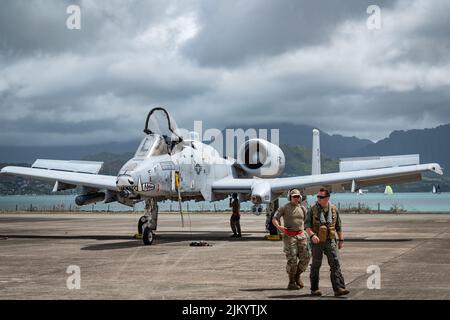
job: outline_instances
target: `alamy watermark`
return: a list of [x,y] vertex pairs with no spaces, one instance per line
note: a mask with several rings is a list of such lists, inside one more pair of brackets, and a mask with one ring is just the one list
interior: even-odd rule
[[79,266],[75,265],[71,265],[67,267],[66,273],[69,274],[66,281],[66,285],[69,290],[77,290],[81,289],[81,270]]
[[377,290],[381,289],[381,270],[379,266],[377,265],[369,265],[366,270],[367,274],[372,274],[368,277],[367,282],[367,288],[370,290],[379,289]]
[[366,25],[369,30],[380,30],[382,26],[381,8],[377,5],[371,5],[369,6],[368,6],[366,11],[370,16],[367,18]]
[[70,30],[80,30],[81,28],[81,10],[80,6],[76,5],[69,5],[66,9],[66,13],[69,15],[66,20],[66,27]]
[[236,164],[254,165],[253,168],[263,165],[258,168],[262,174],[267,175],[275,174],[284,160],[280,146],[280,139],[279,128],[263,129],[249,128],[245,129],[239,128],[220,130],[216,128],[212,128],[204,130],[202,121],[194,121],[194,130],[190,131],[186,129],[177,128],[174,133],[186,140],[198,141],[196,148],[202,156],[200,161],[210,164],[216,164],[224,159],[236,160]]

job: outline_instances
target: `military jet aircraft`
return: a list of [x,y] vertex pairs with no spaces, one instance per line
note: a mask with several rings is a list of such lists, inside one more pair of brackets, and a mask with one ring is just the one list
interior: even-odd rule
[[181,202],[190,200],[203,201],[212,201],[223,200],[233,193],[238,193],[240,201],[252,201],[254,213],[261,213],[263,205],[277,206],[278,199],[294,188],[302,190],[305,195],[313,194],[323,186],[335,191],[350,190],[354,193],[363,187],[407,182],[420,180],[422,172],[431,171],[441,175],[443,171],[438,163],[420,164],[418,155],[342,159],[340,163],[340,171],[335,173],[320,174],[320,153],[319,130],[313,130],[312,175],[279,178],[285,166],[285,158],[282,150],[276,145],[264,139],[248,139],[240,146],[237,159],[223,157],[216,149],[195,139],[187,139],[180,136],[175,122],[166,110],[158,107],[151,110],[147,117],[144,131],[145,135],[134,156],[120,170],[117,176],[99,175],[103,162],[49,160],[37,159],[31,168],[17,167],[6,167],[1,170],[1,175],[14,175],[55,182],[53,192],[81,187],[81,193],[74,201],[80,206],[103,201],[104,203],[117,202],[130,206],[145,200],[145,214],[138,220],[138,233],[142,234],[143,244],[148,245],[153,243],[157,227],[158,211],[158,201],[172,200]]

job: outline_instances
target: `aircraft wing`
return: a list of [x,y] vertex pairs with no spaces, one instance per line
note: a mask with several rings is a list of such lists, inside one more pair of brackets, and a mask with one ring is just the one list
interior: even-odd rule
[[401,183],[421,180],[421,173],[430,171],[442,175],[443,172],[439,164],[435,163],[403,166],[377,169],[372,169],[314,175],[269,179],[245,179],[225,178],[217,181],[212,184],[212,193],[250,193],[254,196],[260,196],[263,202],[269,201],[272,195],[280,195],[293,188],[304,189],[306,194],[314,194],[319,189],[324,186],[330,187],[335,191],[357,189],[368,186]]
[[114,176],[99,175],[92,171],[92,166],[82,165],[81,166],[77,164],[78,168],[86,169],[82,172],[66,171],[69,170],[75,170],[75,167],[65,166],[66,170],[60,166],[60,169],[48,168],[37,168],[19,167],[11,166],[5,167],[0,171],[0,175],[8,175],[19,176],[41,180],[57,182],[61,185],[74,186],[81,186],[90,188],[111,190],[116,192],[116,177]]

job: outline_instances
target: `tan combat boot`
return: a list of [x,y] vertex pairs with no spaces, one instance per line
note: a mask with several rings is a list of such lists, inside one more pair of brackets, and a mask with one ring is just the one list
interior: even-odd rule
[[304,287],[304,283],[302,282],[301,277],[302,272],[298,271],[297,272],[295,276],[295,282],[299,288],[300,289],[302,289]]
[[287,289],[290,290],[297,290],[301,289],[297,285],[295,281],[295,275],[296,274],[292,273],[287,274],[289,275],[289,283]]
[[347,289],[343,288],[339,288],[339,289],[334,292],[334,293],[336,297],[345,295],[349,294],[350,291]]

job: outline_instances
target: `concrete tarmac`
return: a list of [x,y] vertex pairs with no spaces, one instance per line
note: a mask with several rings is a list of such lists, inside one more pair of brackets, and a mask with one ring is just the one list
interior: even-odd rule
[[[141,240],[132,239],[140,214],[44,213],[1,213],[0,218],[0,299],[289,299],[334,299],[329,276],[329,269],[325,256],[321,270],[321,289],[325,296],[321,298],[309,297],[309,269],[303,277],[306,287],[297,291],[287,291],[286,263],[281,241],[264,241],[265,216],[243,215],[241,219],[243,238],[237,239],[230,238],[229,214],[184,214],[185,227],[182,229],[180,216],[176,214],[159,214],[157,237],[152,246],[144,246]],[[450,299],[450,214],[402,214],[350,215],[341,215],[347,241],[340,253],[343,274],[351,294],[342,299]],[[79,266],[81,289],[67,289],[68,266]],[[368,284],[370,266],[379,266],[381,289],[368,289]],[[211,247],[189,247],[190,241],[208,241]]]

